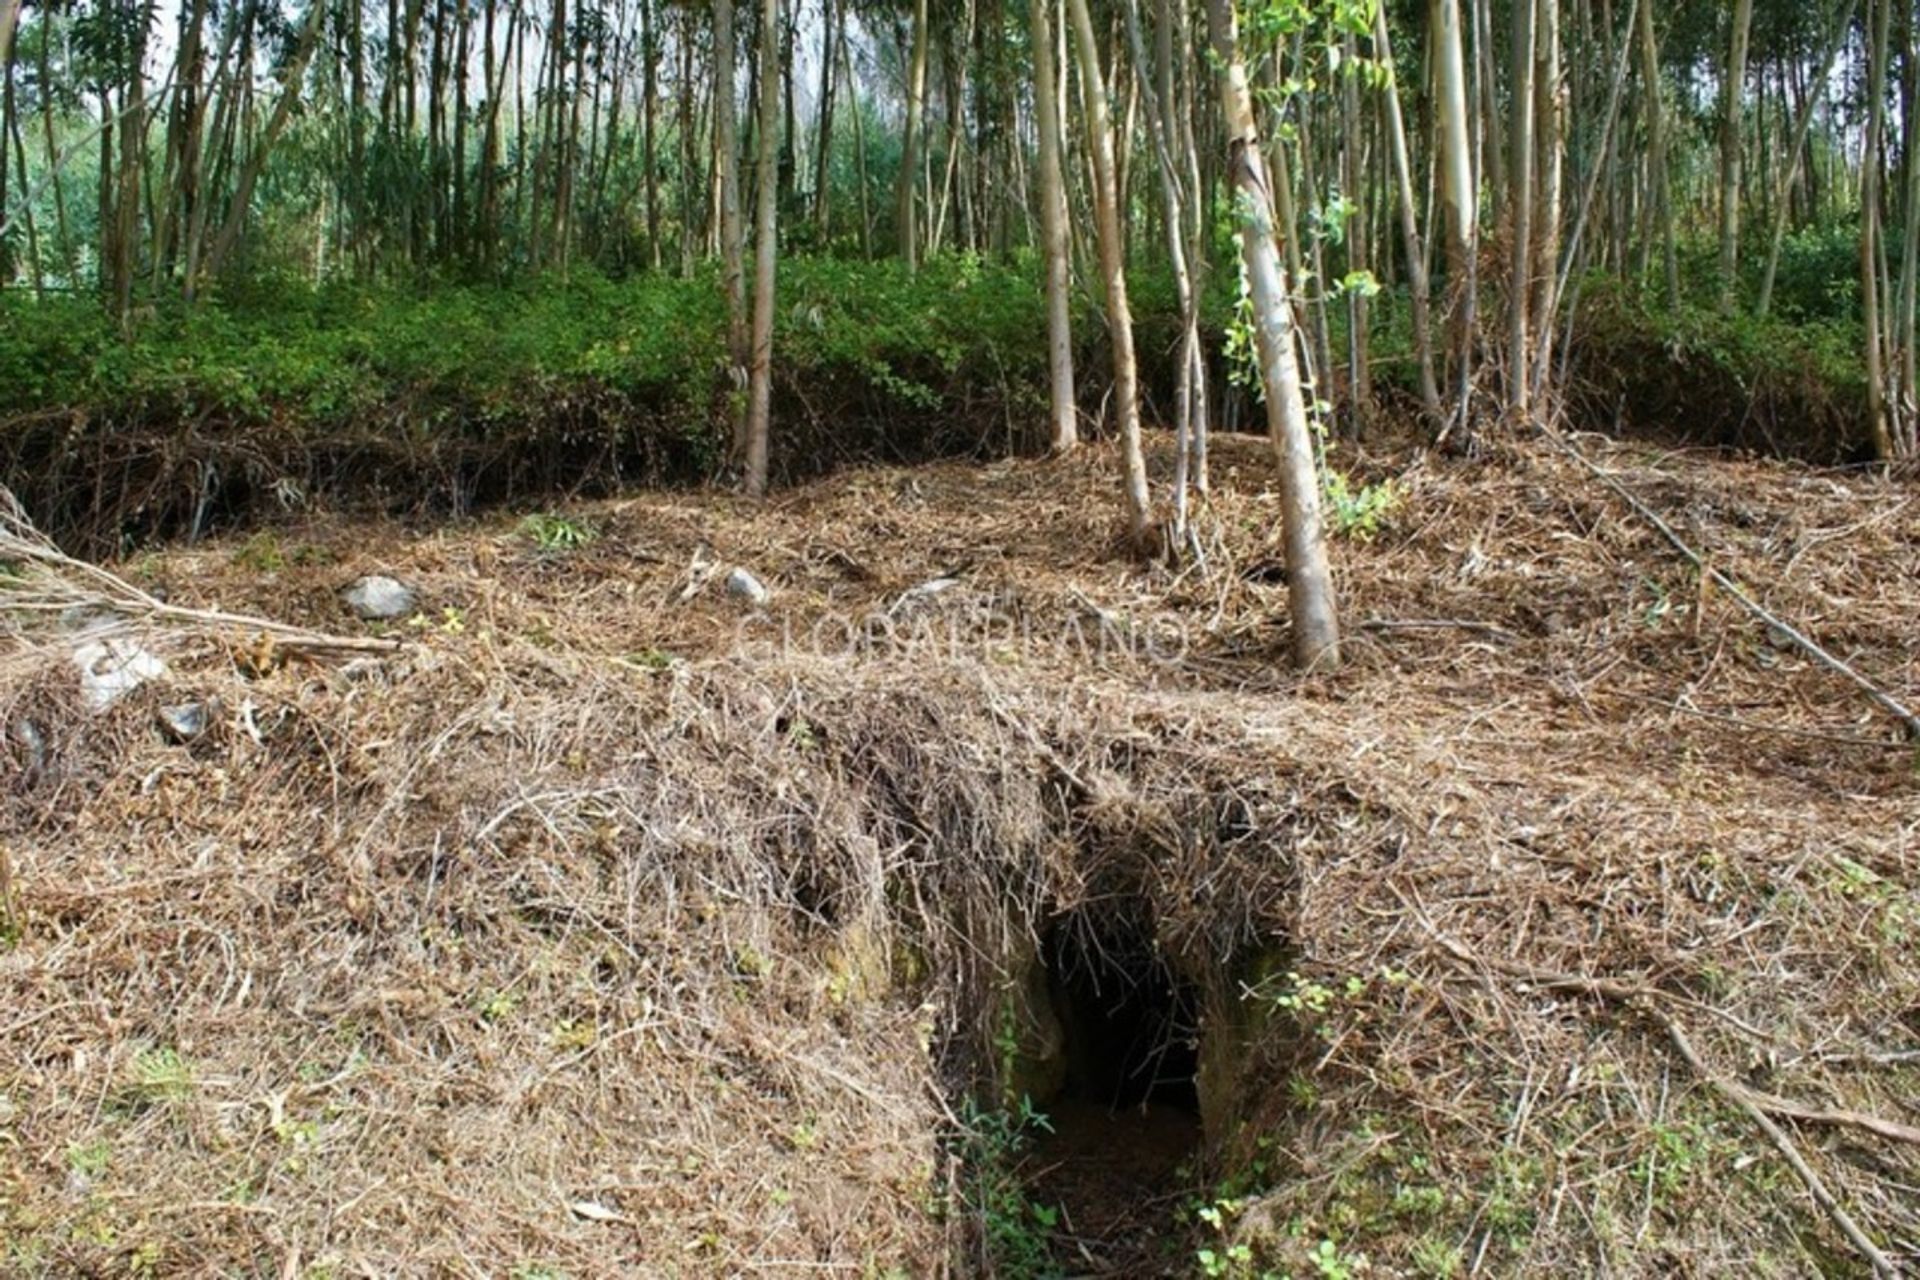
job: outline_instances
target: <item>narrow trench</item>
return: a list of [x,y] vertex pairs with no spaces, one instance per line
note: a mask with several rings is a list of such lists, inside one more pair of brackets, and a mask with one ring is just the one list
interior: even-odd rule
[[1199,1065],[1199,1003],[1197,991],[1178,979],[1152,945],[1150,929],[1128,914],[1074,912],[1056,922],[1042,942],[1049,998],[1063,1034],[1065,1061],[1064,1084],[1042,1107],[1053,1129],[1034,1144],[1025,1168],[1033,1200],[1060,1210],[1054,1254],[1067,1275],[1146,1276],[1161,1274],[1174,1264],[1165,1249],[1203,1137],[1196,1073]]

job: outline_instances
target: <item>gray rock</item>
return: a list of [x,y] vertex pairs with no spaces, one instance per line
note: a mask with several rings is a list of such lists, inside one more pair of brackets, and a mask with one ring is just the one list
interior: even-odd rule
[[354,582],[343,593],[343,601],[356,617],[366,621],[393,621],[410,616],[416,610],[417,598],[414,591],[394,578],[382,575],[368,575]]
[[105,711],[122,698],[150,681],[165,678],[169,669],[160,658],[130,640],[119,638],[105,638],[80,644],[73,650],[72,659],[79,672],[83,701],[89,710],[97,713]]
[[111,611],[96,605],[75,605],[62,611],[59,618],[59,625],[63,630],[73,633],[86,633],[111,628],[119,622],[119,618]]
[[771,594],[767,587],[745,568],[735,567],[726,579],[726,589],[729,594],[755,607],[763,607],[769,602]]
[[42,729],[31,719],[23,717],[16,720],[11,727],[11,738],[24,760],[23,774],[30,781],[36,780],[45,770],[48,758],[48,745]]
[[183,745],[194,742],[206,732],[212,721],[213,709],[209,702],[198,701],[164,706],[158,712],[158,723],[171,741]]

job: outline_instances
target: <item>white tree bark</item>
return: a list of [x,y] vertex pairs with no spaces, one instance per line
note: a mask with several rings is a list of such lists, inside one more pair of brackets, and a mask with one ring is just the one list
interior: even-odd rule
[[1063,177],[1061,123],[1058,111],[1053,34],[1050,19],[1051,0],[1030,0],[1030,24],[1035,66],[1034,106],[1039,143],[1041,221],[1044,259],[1052,422],[1051,441],[1055,452],[1066,452],[1078,446],[1078,422],[1072,348],[1070,301],[1070,250],[1067,227],[1068,208]]
[[1743,92],[1753,11],[1753,0],[1736,0],[1732,17],[1731,45],[1724,75],[1721,124],[1720,285],[1719,303],[1722,311],[1732,311],[1737,294],[1742,128],[1744,99]]
[[1472,359],[1477,318],[1478,193],[1475,180],[1471,120],[1459,0],[1431,0],[1441,139],[1441,182],[1446,218],[1449,291],[1453,299],[1453,326],[1455,399],[1449,431],[1457,429],[1466,438],[1471,428]]
[[1274,240],[1272,204],[1244,65],[1239,53],[1233,0],[1209,0],[1208,13],[1220,95],[1229,137],[1229,175],[1240,203],[1242,248],[1256,315],[1256,335],[1270,431],[1280,471],[1295,663],[1306,669],[1332,668],[1340,662],[1338,621],[1323,528],[1312,432],[1303,395],[1287,281]]

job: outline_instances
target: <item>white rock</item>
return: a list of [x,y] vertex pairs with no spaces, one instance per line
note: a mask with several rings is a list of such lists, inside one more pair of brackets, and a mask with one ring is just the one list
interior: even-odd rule
[[74,649],[72,658],[80,674],[83,700],[90,711],[99,712],[106,710],[126,695],[150,681],[165,678],[169,669],[160,658],[131,641],[116,637],[82,643]]
[[726,579],[726,589],[729,594],[743,600],[757,608],[766,605],[770,599],[770,591],[753,574],[743,568],[735,567]]
[[901,594],[890,608],[889,613],[896,613],[930,601],[961,585],[961,579],[950,576],[942,576],[917,584]]
[[343,600],[356,617],[368,621],[392,621],[410,616],[416,609],[416,596],[413,590],[390,576],[370,575],[357,580],[344,591]]
[[206,701],[163,706],[159,712],[159,723],[171,740],[178,744],[187,744],[199,738],[209,727],[212,716],[212,709]]

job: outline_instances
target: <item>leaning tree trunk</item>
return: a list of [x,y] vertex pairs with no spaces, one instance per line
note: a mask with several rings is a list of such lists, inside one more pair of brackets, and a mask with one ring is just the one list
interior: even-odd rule
[[211,277],[219,274],[238,241],[250,203],[252,191],[300,93],[306,66],[318,41],[327,5],[315,0],[293,60],[287,71],[284,88],[266,127],[241,171],[225,219],[205,262],[205,273]]
[[[1784,163],[1778,176],[1769,244],[1755,314],[1763,319],[1768,315],[1792,205],[1791,193],[1798,176],[1819,97],[1810,91],[1799,104],[1792,126]],[[1858,0],[1845,0],[1823,56],[1815,84],[1828,82],[1851,27]]]
[[1139,389],[1133,325],[1125,273],[1125,245],[1121,228],[1111,115],[1098,41],[1085,0],[1068,0],[1080,54],[1079,69],[1095,181],[1094,198],[1096,229],[1113,351],[1116,409],[1120,425],[1129,536],[1137,551],[1148,550],[1153,538],[1151,500],[1141,438]]
[[778,175],[781,96],[779,20],[780,0],[762,0],[760,53],[755,287],[747,423],[745,489],[750,497],[764,496],[768,481],[773,331],[776,300],[777,218],[780,194]]
[[1322,524],[1312,435],[1302,389],[1286,280],[1274,241],[1271,199],[1255,125],[1245,67],[1239,55],[1233,0],[1209,0],[1208,13],[1222,105],[1230,141],[1230,177],[1242,198],[1245,221],[1241,241],[1256,318],[1256,337],[1270,429],[1280,468],[1294,657],[1302,668],[1330,668],[1339,664],[1339,628]]
[[1067,229],[1067,205],[1063,175],[1061,125],[1055,81],[1055,46],[1049,15],[1053,0],[1030,0],[1030,22],[1035,68],[1034,106],[1039,145],[1041,219],[1045,276],[1053,449],[1064,453],[1078,444],[1077,412],[1072,347],[1070,303],[1070,252]]

